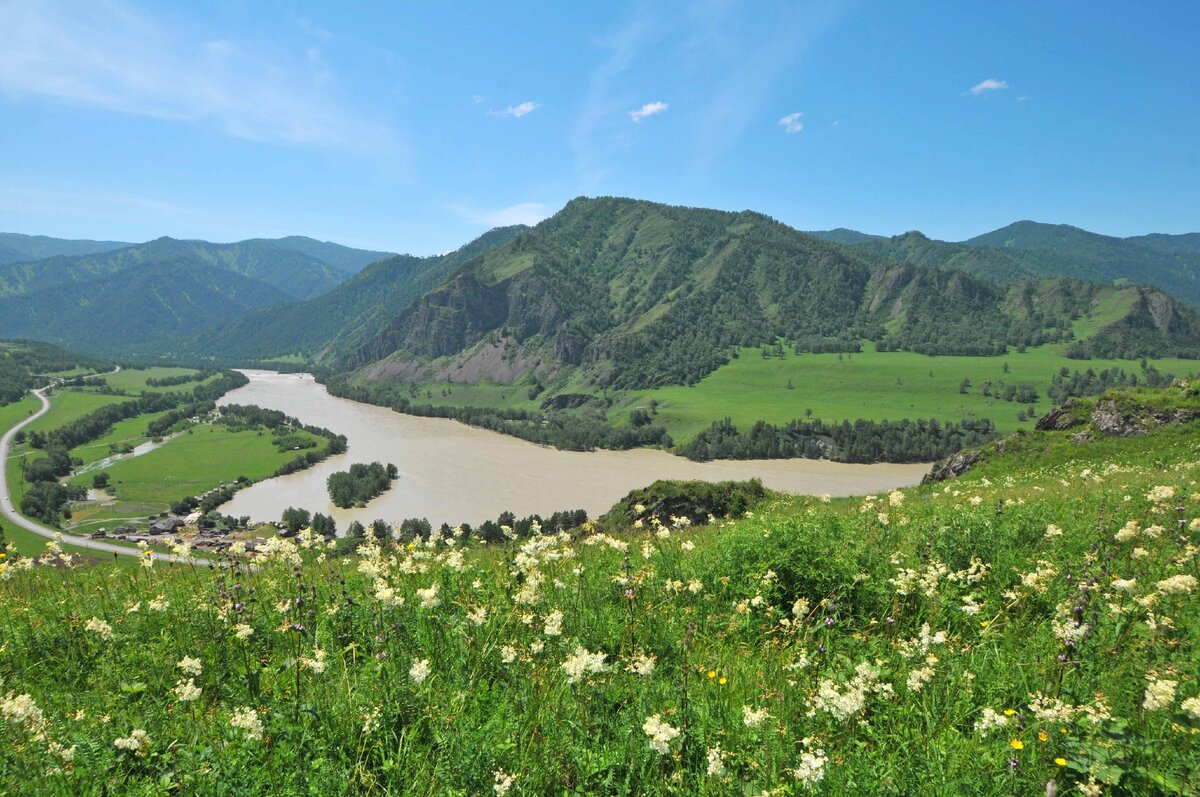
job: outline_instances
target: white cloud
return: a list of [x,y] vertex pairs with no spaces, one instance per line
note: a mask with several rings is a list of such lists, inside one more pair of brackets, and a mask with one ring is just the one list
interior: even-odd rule
[[659,101],[645,104],[639,108],[629,112],[629,115],[633,122],[640,123],[644,118],[664,112],[669,108],[669,104]]
[[805,128],[800,119],[804,114],[800,112],[794,112],[783,117],[778,121],[778,125],[783,126],[786,133],[792,134],[800,132]]
[[509,116],[519,118],[528,114],[541,107],[539,103],[528,101],[514,106],[510,106],[501,111],[490,111],[491,115],[496,116]]
[[[98,4],[20,3],[0,4],[0,92],[13,98],[40,97],[66,104],[158,119],[212,124],[232,136],[249,140],[363,148],[384,143],[391,136],[374,124],[354,120],[354,114],[326,92],[329,75],[317,49],[302,43],[292,51],[263,45],[259,42],[225,39],[211,40],[179,27],[169,27],[116,0]],[[324,32],[307,25],[318,38]]]
[[966,92],[972,95],[979,95],[991,91],[1007,89],[1009,86],[1006,81],[993,78],[988,78],[973,86]]
[[472,223],[491,228],[521,224],[533,226],[551,215],[551,211],[541,202],[525,202],[498,209],[487,210],[464,204],[453,204],[446,207],[453,212]]
[[477,94],[472,96],[472,103],[479,104],[483,102],[485,97]]

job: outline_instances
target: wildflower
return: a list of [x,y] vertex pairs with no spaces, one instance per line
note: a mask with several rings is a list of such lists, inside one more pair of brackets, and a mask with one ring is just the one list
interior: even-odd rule
[[984,708],[982,712],[982,718],[976,722],[974,727],[976,732],[982,737],[986,737],[991,730],[998,727],[1005,727],[1008,723],[1008,716],[996,712],[990,708]]
[[236,638],[239,640],[245,640],[253,634],[253,628],[247,624],[243,623],[241,624],[237,624],[234,629]]
[[510,645],[504,645],[500,647],[501,658],[504,664],[510,664],[514,662],[518,656],[518,652],[516,648]]
[[0,714],[8,723],[23,728],[33,739],[40,739],[44,737],[48,724],[42,711],[28,693],[15,696],[9,691],[0,701]]
[[1140,546],[1133,549],[1131,556],[1136,559],[1144,558],[1149,556],[1149,551],[1145,548]]
[[1015,750],[1023,750],[1024,746],[1023,742],[1019,739],[1014,738],[1010,742],[1010,747]]
[[687,585],[687,590],[692,594],[698,594],[703,591],[703,582],[697,579],[690,579]]
[[133,729],[129,737],[119,738],[114,740],[113,744],[117,749],[130,752],[137,757],[142,758],[147,756],[152,742],[147,733],[141,729]]
[[440,606],[441,600],[438,596],[439,585],[435,582],[428,589],[417,589],[417,595],[420,600],[420,606],[424,609],[432,609]]
[[727,679],[725,676],[721,676],[718,680],[718,684],[723,686],[727,684]]
[[260,718],[256,710],[252,708],[237,708],[230,720],[231,726],[243,730],[247,739],[256,740],[261,740],[263,736],[263,726]]
[[905,494],[899,490],[894,490],[888,493],[888,502],[891,507],[900,507],[904,502],[905,498]]
[[926,667],[919,669],[913,670],[908,677],[906,684],[909,690],[915,692],[920,692],[924,685],[931,680],[935,672],[934,667]]
[[649,738],[648,744],[650,748],[661,755],[666,755],[669,751],[669,743],[680,735],[680,730],[662,721],[660,714],[656,714],[647,718],[642,729]]
[[1055,524],[1052,523],[1047,525],[1044,535],[1044,539],[1049,539],[1063,535],[1063,530]]
[[178,701],[183,702],[189,702],[197,700],[201,696],[202,689],[196,686],[193,678],[189,678],[186,682],[182,679],[179,680],[173,690]]
[[744,705],[742,710],[744,726],[754,728],[762,724],[770,715],[766,709],[758,709],[756,710]]
[[1046,742],[1049,738],[1047,733],[1043,730],[1039,730],[1038,735],[1038,740],[1042,742]]
[[161,594],[148,603],[148,608],[153,611],[162,612],[169,608],[170,604]]
[[562,665],[568,676],[568,683],[575,684],[586,675],[602,673],[606,668],[605,664],[606,654],[589,652],[583,645],[577,645],[572,655],[566,659]]
[[1151,711],[1170,707],[1174,701],[1178,682],[1174,680],[1160,679],[1152,675],[1147,675],[1149,683],[1146,689],[1142,705],[1143,709]]
[[707,749],[707,767],[706,774],[711,777],[723,777],[726,772],[723,760],[724,755],[719,744],[718,746]]
[[510,790],[515,780],[515,776],[507,774],[503,769],[498,769],[493,772],[494,780],[494,791],[497,797],[504,797]]
[[1160,485],[1152,488],[1146,495],[1147,500],[1154,503],[1161,503],[1171,500],[1175,495],[1176,491],[1174,487],[1170,486],[1164,486]]
[[707,676],[711,681],[711,679],[715,679],[717,674],[715,670],[711,670],[707,672]]
[[1157,582],[1156,589],[1162,594],[1167,595],[1190,594],[1196,587],[1198,583],[1196,577],[1188,574],[1180,574]]
[[796,768],[789,771],[803,786],[810,787],[821,781],[824,777],[824,771],[827,760],[824,750],[820,748],[801,752],[800,761]]
[[656,665],[656,656],[638,652],[634,657],[632,661],[626,668],[627,671],[642,676],[648,676],[652,674]]
[[1135,589],[1137,582],[1136,578],[1130,579],[1118,579],[1113,580],[1112,584],[1113,588],[1125,592],[1131,592]]
[[1053,760],[1055,764],[1060,767],[1065,767],[1067,763],[1066,759],[1062,757],[1057,757]]
[[551,614],[547,616],[544,628],[544,634],[548,636],[560,636],[562,632],[562,627],[563,613],[559,610],[554,610]]
[[476,626],[481,626],[485,624],[487,620],[487,611],[485,607],[481,606],[477,606],[469,610],[466,616],[469,622]]
[[186,656],[175,665],[184,673],[188,675],[199,676],[202,671],[202,664],[200,660]]
[[1200,696],[1196,696],[1183,700],[1179,707],[1193,719],[1200,720]]
[[1103,790],[1101,785],[1095,781],[1094,776],[1089,776],[1088,782],[1079,784],[1078,789],[1079,793],[1085,797],[1101,797]]
[[314,650],[314,654],[311,658],[307,657],[303,657],[299,659],[300,664],[316,674],[321,674],[325,672],[326,668],[326,652],[322,649],[318,648]]
[[111,639],[112,633],[112,628],[107,622],[95,617],[93,617],[86,622],[85,630],[89,632],[95,633],[100,637],[105,640]]
[[410,676],[415,683],[419,685],[430,675],[431,671],[429,660],[415,660],[409,672]]

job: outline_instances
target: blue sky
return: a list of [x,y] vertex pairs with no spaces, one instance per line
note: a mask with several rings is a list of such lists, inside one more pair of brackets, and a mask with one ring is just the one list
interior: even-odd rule
[[887,235],[918,228],[931,236],[958,241],[1022,218],[1069,223],[1113,235],[1200,231],[1200,5],[1194,2],[722,2],[317,3],[252,0],[206,3],[0,1],[0,230],[138,241],[164,235],[222,241],[299,233],[359,246],[422,254],[452,249],[496,224],[538,221],[577,195],[621,195],[696,206],[759,210],[802,230],[847,226]]

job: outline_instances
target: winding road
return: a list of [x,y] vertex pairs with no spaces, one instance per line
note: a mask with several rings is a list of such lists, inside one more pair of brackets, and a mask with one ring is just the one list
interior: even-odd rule
[[[42,403],[41,409],[7,431],[0,440],[0,515],[13,524],[40,536],[50,539],[57,539],[61,536],[62,543],[90,550],[140,558],[143,554],[142,550],[69,534],[40,524],[20,515],[12,502],[5,473],[7,467],[11,442],[16,433],[48,412],[51,406],[50,401],[45,394],[50,386],[31,391]],[[179,559],[166,554],[155,552],[153,558],[160,561],[172,561],[209,567],[213,563],[208,559],[194,558]],[[108,373],[115,373],[119,368]]]

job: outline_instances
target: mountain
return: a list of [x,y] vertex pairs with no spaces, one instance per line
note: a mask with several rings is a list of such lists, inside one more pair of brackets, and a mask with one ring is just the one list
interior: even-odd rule
[[89,282],[67,283],[0,300],[0,336],[36,338],[91,353],[120,354],[141,347],[156,351],[174,339],[237,317],[257,307],[280,303],[288,298],[285,293],[262,282],[216,267],[183,260],[169,263],[161,261],[119,271]]
[[1155,235],[1124,239],[1102,235],[1064,224],[1053,225],[1029,221],[1021,221],[962,242],[969,246],[991,248],[1013,253],[1041,275],[1064,276],[1112,284],[1146,284],[1158,287],[1194,305],[1200,304],[1200,251],[1195,248],[1196,235],[1173,236]]
[[302,236],[290,236],[277,239],[252,239],[243,243],[265,244],[282,250],[298,252],[323,262],[347,274],[355,274],[371,263],[397,256],[397,253],[357,249],[330,242],[325,242]]
[[885,236],[869,234],[846,228],[837,228],[832,230],[822,231],[811,231],[806,233],[823,240],[850,245],[860,245],[870,241],[885,240]]
[[14,233],[0,233],[0,264],[7,263],[40,260],[56,256],[72,256],[94,254],[132,246],[130,243],[103,241],[61,239],[38,235],[29,235]]
[[185,263],[217,267],[270,285],[291,298],[306,299],[324,292],[343,281],[348,275],[328,264],[303,253],[279,248],[269,242],[249,241],[232,244],[215,244],[199,241],[182,241],[164,237],[153,241],[99,254],[53,257],[44,260],[0,266],[0,296],[10,296],[73,283],[80,283],[106,276],[127,269],[167,263]]
[[955,269],[992,282],[1005,283],[1034,278],[1043,275],[1017,254],[989,248],[952,243],[931,239],[916,230],[889,238],[879,236],[866,236],[853,240],[848,236],[842,236],[842,242],[896,261],[924,267]]
[[262,359],[296,353],[306,356],[318,355],[330,347],[342,350],[353,349],[374,335],[393,317],[419,296],[441,283],[451,272],[476,255],[507,242],[527,227],[516,225],[492,230],[456,251],[445,255],[421,258],[405,255],[397,255],[370,265],[351,278],[324,294],[303,302],[291,302],[259,310],[206,333],[187,343],[186,348],[193,353],[242,359]]
[[[509,382],[576,369],[588,385],[621,389],[694,383],[734,356],[736,347],[784,342],[806,351],[854,351],[861,337],[877,341],[877,347],[935,354],[998,354],[1008,345],[1033,345],[1070,338],[1071,322],[1118,289],[1064,279],[998,285],[959,271],[923,267],[801,233],[763,215],[678,207],[620,198],[578,198],[548,220],[464,264],[439,287],[421,297],[357,349],[338,353],[334,364],[367,380],[414,379]],[[1200,345],[1196,313],[1158,291],[1135,289],[1127,308],[1151,307],[1113,340],[1153,342],[1158,350],[1195,356]]]

